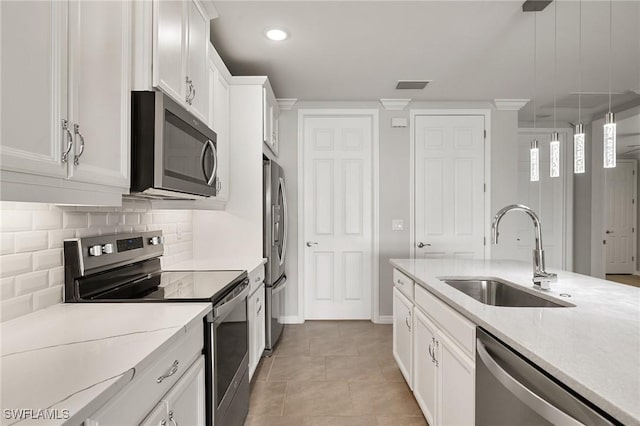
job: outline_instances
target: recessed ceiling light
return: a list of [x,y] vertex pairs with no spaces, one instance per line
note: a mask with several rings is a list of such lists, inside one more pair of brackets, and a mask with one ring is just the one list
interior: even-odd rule
[[266,37],[271,40],[274,41],[282,41],[288,38],[288,34],[285,30],[277,28],[270,28],[265,31],[265,33]]

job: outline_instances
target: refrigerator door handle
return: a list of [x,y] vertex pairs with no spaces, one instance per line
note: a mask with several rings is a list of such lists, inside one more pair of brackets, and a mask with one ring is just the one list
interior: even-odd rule
[[287,242],[288,236],[288,209],[286,195],[286,190],[284,180],[281,176],[279,179],[279,188],[282,193],[283,207],[283,220],[284,232],[282,242],[282,255],[279,263],[281,266],[284,265],[286,257]]

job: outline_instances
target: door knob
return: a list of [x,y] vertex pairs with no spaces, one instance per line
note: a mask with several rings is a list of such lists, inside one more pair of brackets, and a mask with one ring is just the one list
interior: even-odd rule
[[318,245],[318,242],[315,242],[307,241],[306,244],[307,247],[312,247],[314,245]]
[[607,234],[611,234],[615,232],[608,230],[607,230],[604,232]]
[[417,245],[418,248],[424,248],[426,246],[430,247],[432,245],[428,243],[418,242]]

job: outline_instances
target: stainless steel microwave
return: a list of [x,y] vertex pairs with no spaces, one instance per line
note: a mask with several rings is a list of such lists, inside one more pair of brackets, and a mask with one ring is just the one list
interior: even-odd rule
[[218,158],[216,146],[216,133],[181,106],[160,91],[134,91],[132,95],[132,116],[131,194],[146,198],[177,199],[195,199],[216,196]]

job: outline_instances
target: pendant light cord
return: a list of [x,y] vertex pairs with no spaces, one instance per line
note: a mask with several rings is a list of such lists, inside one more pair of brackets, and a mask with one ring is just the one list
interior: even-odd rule
[[609,37],[609,79],[609,112],[611,112],[611,107],[612,89],[611,85],[612,77],[612,24],[612,0],[609,0],[609,28],[610,32]]
[[537,12],[534,12],[534,30],[533,32],[534,36],[533,45],[533,72],[534,76],[533,87],[533,124],[534,130],[536,127],[536,100],[537,78]]
[[581,53],[582,31],[582,0],[579,0],[579,30],[578,63],[578,124],[582,124],[581,117]]

